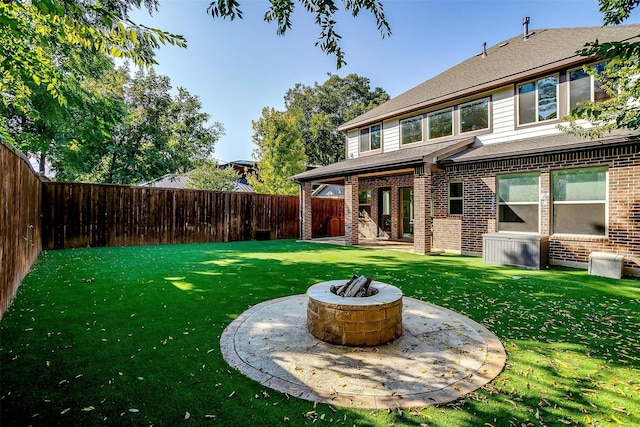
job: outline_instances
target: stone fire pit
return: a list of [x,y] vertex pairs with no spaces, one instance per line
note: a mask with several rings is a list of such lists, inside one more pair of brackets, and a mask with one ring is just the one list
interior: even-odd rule
[[328,343],[350,346],[376,346],[393,341],[402,335],[402,291],[396,287],[385,283],[372,281],[370,287],[378,291],[373,295],[365,297],[342,297],[331,292],[332,285],[338,287],[345,284],[346,280],[334,280],[316,284],[310,287],[307,292],[308,299],[307,310],[307,325],[309,332],[317,338]]

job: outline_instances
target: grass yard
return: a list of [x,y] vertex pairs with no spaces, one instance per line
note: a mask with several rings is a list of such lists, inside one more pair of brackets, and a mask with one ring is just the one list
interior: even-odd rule
[[[16,299],[0,323],[1,426],[111,425],[162,426],[195,425],[252,426],[304,425],[387,426],[640,426],[640,280],[613,280],[590,276],[584,271],[556,268],[542,272],[482,264],[482,259],[448,255],[429,257],[397,252],[285,241],[84,249],[43,252],[20,288]],[[218,339],[226,326],[251,305],[274,298],[303,293],[315,282],[350,277],[353,273],[370,275],[401,288],[406,295],[455,310],[490,328],[503,342],[509,357],[505,370],[489,385],[449,405],[404,410],[372,411],[316,405],[270,390],[230,369],[221,356]]]

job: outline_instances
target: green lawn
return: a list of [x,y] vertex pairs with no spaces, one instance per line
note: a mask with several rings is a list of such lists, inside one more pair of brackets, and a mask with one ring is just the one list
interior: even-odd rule
[[[640,280],[612,280],[590,276],[584,271],[556,268],[542,272],[482,264],[481,259],[449,255],[428,257],[405,253],[285,241],[86,249],[43,252],[19,290],[17,298],[0,323],[1,425],[146,425],[165,426],[190,425],[265,426],[289,425],[404,426],[525,426],[555,425],[620,426],[640,425]],[[353,274],[366,274],[401,288],[406,295],[455,310],[490,328],[503,342],[509,357],[504,372],[486,387],[452,404],[401,411],[352,410],[299,400],[267,389],[230,368],[221,357],[218,340],[225,327],[248,307],[262,301],[303,292],[313,283],[336,278],[348,278]]]

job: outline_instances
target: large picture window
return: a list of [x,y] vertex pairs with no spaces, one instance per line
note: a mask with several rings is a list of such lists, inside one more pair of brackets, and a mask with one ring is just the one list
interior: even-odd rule
[[497,177],[498,209],[498,230],[502,231],[539,233],[539,173],[521,173],[523,174],[504,175]]
[[453,135],[453,107],[448,108],[432,112],[427,115],[428,127],[428,139],[433,139]]
[[460,133],[470,132],[489,128],[489,97],[459,105],[460,123]]
[[[590,101],[600,102],[610,98],[610,96],[607,92],[603,90],[599,81],[595,80],[594,76],[589,75],[583,68],[569,71],[569,109],[573,110],[577,108],[579,102]],[[606,67],[606,63],[602,63],[592,66],[598,74],[600,72]]]
[[365,128],[360,129],[359,139],[360,141],[360,151],[363,152],[381,149],[381,124],[377,124],[372,126]]
[[400,121],[401,135],[401,141],[402,145],[418,142],[422,141],[423,138],[422,133],[422,116],[417,116],[411,118],[405,119]]
[[605,167],[600,168],[590,168],[555,171],[551,174],[553,190],[553,232],[563,234],[576,234],[602,236],[606,235],[606,210],[607,188],[607,172]]
[[518,86],[518,124],[526,124],[533,123],[556,119],[558,116],[558,103],[557,86],[558,80],[557,76],[550,76],[536,81],[523,84]]

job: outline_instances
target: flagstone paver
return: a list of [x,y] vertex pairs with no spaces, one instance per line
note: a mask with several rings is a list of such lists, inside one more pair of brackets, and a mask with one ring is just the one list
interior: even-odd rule
[[453,401],[491,381],[501,372],[506,362],[506,353],[499,339],[481,324],[450,310],[409,297],[403,297],[403,335],[393,342],[375,347],[351,347],[329,344],[319,340],[308,332],[306,324],[307,295],[296,295],[260,303],[245,311],[226,328],[221,337],[221,348],[223,356],[228,363],[249,377],[272,389],[307,400],[342,406],[383,409],[417,407]]

